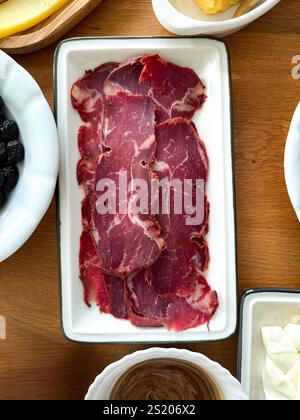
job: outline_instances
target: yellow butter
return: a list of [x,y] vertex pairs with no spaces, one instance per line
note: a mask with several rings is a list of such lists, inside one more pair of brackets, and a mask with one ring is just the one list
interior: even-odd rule
[[18,32],[23,31],[39,23],[58,10],[70,0],[6,0],[5,2],[0,4],[0,38],[5,38]]
[[239,3],[241,1],[239,0],[195,0],[198,6],[206,13],[217,13],[223,11],[224,11],[230,7]]

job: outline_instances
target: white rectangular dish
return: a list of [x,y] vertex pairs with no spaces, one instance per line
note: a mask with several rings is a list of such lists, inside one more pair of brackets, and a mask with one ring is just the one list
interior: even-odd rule
[[239,352],[239,376],[244,390],[251,400],[265,400],[265,397],[262,380],[262,374],[265,362],[266,352],[262,339],[261,332],[261,327],[274,326],[279,326],[284,327],[291,321],[293,317],[300,314],[300,290],[287,290],[264,289],[248,291],[244,296],[242,301]]
[[[226,339],[235,332],[237,317],[235,219],[232,149],[231,104],[231,79],[229,58],[225,43],[217,40],[202,38],[87,38],[66,40],[57,48],[55,68],[56,113],[60,140],[59,215],[61,272],[62,312],[63,331],[68,338],[75,341],[96,343],[111,342],[192,342]],[[202,110],[196,114],[194,121],[206,145],[210,162],[210,170],[207,194],[211,205],[210,232],[207,238],[211,255],[211,263],[206,275],[213,289],[217,291],[220,302],[220,307],[210,324],[209,329],[205,326],[181,333],[172,333],[164,329],[143,329],[132,326],[129,322],[117,320],[109,315],[100,314],[97,306],[90,309],[83,302],[83,288],[79,278],[79,241],[82,229],[81,222],[81,202],[84,196],[82,189],[77,185],[76,174],[76,166],[80,157],[77,147],[77,136],[79,127],[82,123],[77,113],[72,107],[70,95],[72,84],[88,70],[107,62],[117,61],[121,62],[130,57],[157,52],[169,60],[183,66],[188,66],[195,70],[206,85],[208,99]]]

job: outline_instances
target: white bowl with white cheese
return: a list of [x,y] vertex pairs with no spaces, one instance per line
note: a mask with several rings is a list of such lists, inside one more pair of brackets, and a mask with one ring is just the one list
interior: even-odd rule
[[[295,364],[293,361],[295,350],[292,349],[292,340],[287,340],[286,336],[287,326],[291,326],[292,322],[296,323],[300,316],[300,290],[274,289],[249,290],[243,297],[241,311],[239,353],[239,376],[244,390],[251,400],[259,400],[282,399],[282,385],[286,391],[287,383],[283,384],[283,375],[290,377],[293,369],[297,369],[295,355]],[[300,364],[299,367],[296,380],[300,380]],[[291,394],[289,399],[293,400],[297,397]],[[289,366],[286,370],[290,372],[283,372],[285,366]]]

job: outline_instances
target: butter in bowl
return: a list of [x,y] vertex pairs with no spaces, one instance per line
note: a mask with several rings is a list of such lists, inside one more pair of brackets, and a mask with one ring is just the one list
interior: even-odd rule
[[231,34],[240,30],[265,14],[281,1],[279,0],[152,0],[153,8],[157,18],[164,27],[171,32],[178,35],[204,35],[225,36]]

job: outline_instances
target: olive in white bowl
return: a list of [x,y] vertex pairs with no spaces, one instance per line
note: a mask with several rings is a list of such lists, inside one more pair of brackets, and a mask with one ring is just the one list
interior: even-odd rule
[[4,205],[9,197],[9,195],[16,186],[19,179],[19,175],[18,164],[24,160],[25,152],[24,146],[19,140],[19,128],[15,121],[9,120],[6,116],[4,110],[4,100],[0,95],[0,208]]
[[[58,134],[53,114],[41,90],[30,74],[10,57],[0,50],[0,94],[2,101],[0,123],[0,140],[2,151],[2,162],[0,166],[5,168],[4,173],[4,181],[2,172],[2,190],[5,194],[4,202],[0,208],[0,262],[4,261],[18,250],[29,238],[35,230],[49,207],[54,193],[57,178],[59,157],[58,150]],[[10,185],[6,184],[9,177]],[[8,166],[5,160],[9,160]]]

